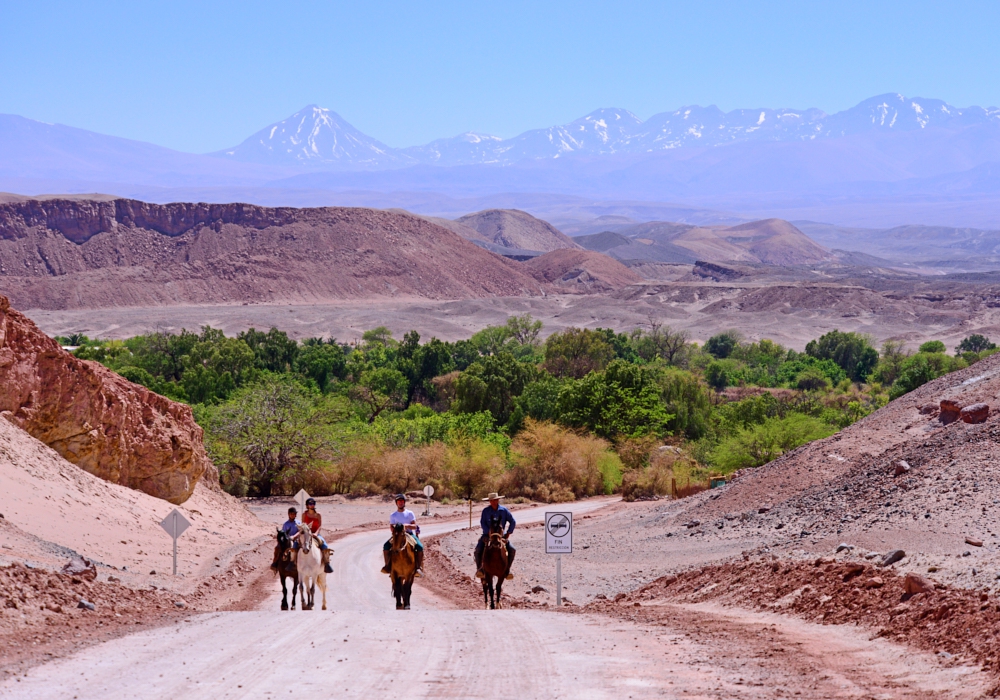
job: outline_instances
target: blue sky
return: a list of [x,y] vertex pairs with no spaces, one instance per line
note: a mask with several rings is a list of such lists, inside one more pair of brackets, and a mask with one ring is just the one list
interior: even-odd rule
[[585,2],[252,2],[52,2],[0,0],[0,111],[199,152],[224,148],[312,102],[335,110],[361,130],[393,146],[409,146],[471,130],[505,136],[572,120],[598,107],[623,107],[643,118],[687,104],[716,104],[724,109],[766,107],[818,107],[831,113],[883,92],[944,99],[958,106],[1000,104],[1000,52],[996,51],[1000,6],[997,2]]

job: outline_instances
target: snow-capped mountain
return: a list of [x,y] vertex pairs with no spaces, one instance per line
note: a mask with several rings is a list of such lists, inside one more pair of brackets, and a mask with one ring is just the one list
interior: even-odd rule
[[235,147],[211,154],[232,160],[277,165],[302,165],[316,167],[348,167],[363,168],[398,167],[412,164],[416,162],[394,149],[362,133],[333,111],[310,104],[286,119],[267,126]]
[[842,137],[861,133],[913,131],[937,127],[958,128],[988,123],[1000,128],[1000,108],[956,108],[938,99],[908,98],[898,94],[887,94],[867,99],[853,108],[829,116],[819,109],[742,109],[724,112],[715,106],[687,106],[674,111],[657,114],[644,121],[625,109],[600,109],[567,124],[529,131],[508,139],[471,132],[413,147],[395,150],[362,133],[331,111],[311,105],[288,118],[265,128],[236,147],[214,154],[235,160],[279,165],[302,164],[321,168],[368,169],[396,168],[419,164],[446,166],[493,164],[508,165],[522,161],[556,159],[581,155],[594,156],[649,153],[687,147],[708,147],[752,141],[802,141]]

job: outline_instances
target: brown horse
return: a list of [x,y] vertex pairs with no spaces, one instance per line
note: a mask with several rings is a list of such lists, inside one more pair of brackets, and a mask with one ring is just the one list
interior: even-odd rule
[[490,609],[502,609],[501,601],[502,587],[508,567],[508,555],[505,538],[503,537],[500,524],[495,520],[491,525],[489,537],[484,547],[482,561],[482,569],[485,575],[482,582],[485,606]]
[[392,593],[396,600],[396,609],[409,610],[412,586],[416,570],[416,553],[405,532],[402,524],[395,524],[393,530],[390,547],[390,575],[392,583]]
[[292,578],[292,598],[291,609],[294,610],[296,606],[296,598],[299,585],[297,566],[291,555],[292,551],[292,542],[282,530],[278,530],[273,562],[270,568],[280,576],[283,594],[281,606],[281,610],[288,610],[286,579]]

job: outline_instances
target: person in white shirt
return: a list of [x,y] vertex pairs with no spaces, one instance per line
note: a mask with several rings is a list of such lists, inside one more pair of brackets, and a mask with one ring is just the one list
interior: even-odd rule
[[[389,523],[391,532],[393,527],[398,524],[403,525],[405,531],[413,537],[416,542],[415,553],[416,576],[422,576],[422,569],[424,550],[422,543],[419,538],[419,530],[414,513],[406,508],[406,496],[401,493],[395,496],[395,502],[397,510],[390,515]],[[386,541],[383,547],[384,566],[380,572],[390,574],[390,559],[391,539]]]

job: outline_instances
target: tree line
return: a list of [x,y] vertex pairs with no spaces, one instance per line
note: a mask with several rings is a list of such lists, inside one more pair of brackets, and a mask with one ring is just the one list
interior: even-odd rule
[[560,500],[620,490],[628,497],[663,495],[678,481],[699,484],[708,476],[759,466],[806,442],[829,435],[932,379],[962,368],[997,350],[984,335],[969,335],[950,356],[940,341],[925,342],[914,354],[893,340],[876,349],[868,336],[835,330],[809,342],[801,353],[766,339],[750,341],[734,330],[718,333],[700,346],[683,333],[654,321],[625,333],[603,328],[570,328],[542,338],[542,323],[524,314],[455,342],[422,339],[415,330],[398,339],[385,327],[372,328],[353,344],[315,337],[298,342],[276,327],[264,332],[252,328],[233,337],[207,326],[196,332],[154,332],[122,340],[97,341],[81,336],[57,338],[80,358],[94,360],[162,395],[191,404],[225,488],[236,495],[269,495],[306,486],[315,493],[382,493],[433,484],[442,498],[469,498],[496,487],[526,498]]

